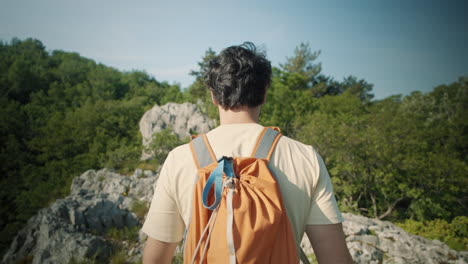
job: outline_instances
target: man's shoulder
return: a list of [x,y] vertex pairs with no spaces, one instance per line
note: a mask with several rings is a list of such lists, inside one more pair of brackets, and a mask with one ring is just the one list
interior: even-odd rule
[[304,153],[311,152],[315,152],[315,150],[313,146],[299,141],[284,135],[283,134],[277,144],[277,148],[286,148],[298,150],[302,150],[299,152]]
[[285,162],[307,167],[317,167],[318,161],[318,154],[313,146],[283,135],[278,142],[274,152],[273,153],[273,160],[280,164]]
[[168,155],[166,159],[166,162],[174,163],[178,163],[193,159],[192,158],[189,142],[178,146],[171,150]]

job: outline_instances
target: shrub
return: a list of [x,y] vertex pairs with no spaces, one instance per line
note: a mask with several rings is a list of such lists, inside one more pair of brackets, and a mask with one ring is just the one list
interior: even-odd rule
[[156,171],[158,167],[158,164],[153,160],[145,160],[147,161],[142,161],[137,164],[135,168],[136,169],[140,169],[144,171],[147,170]]
[[441,219],[437,219],[429,221],[417,221],[409,219],[402,222],[396,224],[407,231],[407,232],[424,237],[428,239],[436,239],[441,241],[445,243],[453,249],[458,250],[468,250],[468,217],[464,216],[458,216],[453,219],[451,223]]
[[111,150],[106,153],[106,161],[101,164],[107,168],[111,168],[116,169],[119,173],[124,174],[128,174],[132,173],[138,164],[141,153],[141,148],[137,146],[127,145],[123,145],[115,149]]
[[107,237],[113,240],[122,241],[133,241],[137,239],[138,239],[138,234],[140,227],[138,226],[134,226],[132,227],[116,228],[114,227],[110,228],[107,232]]
[[117,251],[116,253],[111,256],[110,260],[110,264],[125,264],[130,263],[127,261],[127,257],[126,252],[122,251]]
[[176,147],[185,143],[188,142],[188,139],[181,140],[176,134],[174,134],[172,130],[167,128],[159,132],[154,134],[151,142],[147,151],[154,153],[154,158],[158,164],[163,164],[169,152]]

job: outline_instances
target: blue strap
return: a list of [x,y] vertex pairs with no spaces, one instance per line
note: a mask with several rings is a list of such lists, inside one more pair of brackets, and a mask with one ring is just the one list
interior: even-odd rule
[[[218,166],[214,169],[208,178],[203,190],[202,197],[203,206],[210,210],[214,210],[219,204],[221,200],[222,195],[223,183],[223,171],[226,177],[230,178],[234,177],[233,162],[231,158],[222,157],[218,162]],[[208,205],[208,195],[213,185],[214,185],[214,192],[215,198],[214,202],[210,205]]]

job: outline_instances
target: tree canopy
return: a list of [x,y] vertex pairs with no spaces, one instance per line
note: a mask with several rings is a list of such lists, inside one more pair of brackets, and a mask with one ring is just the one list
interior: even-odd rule
[[141,140],[138,129],[138,122],[144,112],[156,104],[164,104],[168,102],[181,102],[183,96],[179,87],[159,82],[144,72],[121,72],[83,57],[76,53],[60,51],[47,52],[40,41],[31,39],[22,40],[14,39],[9,43],[0,42],[0,89],[2,110],[0,112],[0,196],[2,203],[0,211],[0,248],[4,248],[21,225],[39,209],[45,206],[51,201],[68,194],[72,178],[88,169],[105,167],[120,169],[135,166],[141,153]]

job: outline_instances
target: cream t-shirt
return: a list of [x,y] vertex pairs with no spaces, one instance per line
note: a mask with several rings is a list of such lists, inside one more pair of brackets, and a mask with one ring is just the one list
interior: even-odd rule
[[[270,160],[269,167],[278,180],[288,216],[293,227],[293,232],[298,246],[304,233],[305,225],[330,224],[339,223],[344,221],[335,200],[329,175],[322,159],[311,146],[303,144],[283,135],[279,140]],[[154,239],[165,242],[178,242],[182,240],[185,228],[189,222],[197,169],[188,143],[171,150],[162,167],[149,211],[142,229],[146,234]],[[264,127],[255,123],[247,123],[245,124],[228,124],[219,126],[206,134],[212,148],[217,158],[224,156],[237,157],[247,157],[251,155],[258,137]]]

